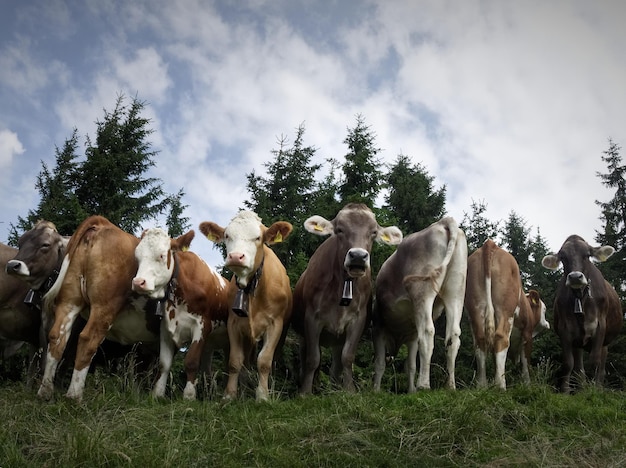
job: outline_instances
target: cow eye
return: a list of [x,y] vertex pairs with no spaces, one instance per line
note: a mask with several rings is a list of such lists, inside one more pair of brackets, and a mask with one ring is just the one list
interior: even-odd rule
[[43,245],[42,243],[41,249],[44,250],[48,249],[50,248],[50,244],[48,243],[44,243]]

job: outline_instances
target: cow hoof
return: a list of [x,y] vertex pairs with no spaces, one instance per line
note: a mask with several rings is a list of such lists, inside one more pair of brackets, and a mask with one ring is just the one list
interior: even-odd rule
[[50,386],[45,385],[41,385],[38,391],[37,396],[42,399],[46,401],[50,401],[52,397],[53,393],[53,388]]

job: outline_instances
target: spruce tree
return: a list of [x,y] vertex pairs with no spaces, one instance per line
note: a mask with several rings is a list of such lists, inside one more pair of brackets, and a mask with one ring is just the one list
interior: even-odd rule
[[487,204],[483,201],[476,202],[472,200],[471,208],[472,210],[471,214],[465,212],[463,218],[459,224],[461,229],[465,232],[468,246],[468,253],[470,254],[475,250],[481,247],[486,240],[490,238],[495,241],[499,233],[499,221],[495,222],[489,220],[484,214],[487,208]]

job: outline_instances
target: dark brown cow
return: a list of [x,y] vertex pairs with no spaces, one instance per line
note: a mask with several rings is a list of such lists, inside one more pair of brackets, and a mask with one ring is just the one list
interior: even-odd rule
[[590,368],[597,385],[602,385],[605,377],[605,364],[609,345],[618,335],[622,327],[623,317],[619,298],[613,287],[605,280],[597,267],[590,260],[590,256],[602,263],[616,251],[611,246],[591,247],[584,239],[577,235],[572,235],[567,238],[558,253],[545,256],[541,262],[544,267],[555,271],[559,264],[563,265],[564,275],[560,281],[557,289],[554,306],[554,328],[560,339],[562,350],[562,372],[560,386],[561,391],[567,393],[571,391],[570,381],[572,372],[585,376],[583,361],[583,350],[588,351]]
[[531,290],[523,297],[519,313],[515,317],[513,329],[511,334],[509,350],[507,356],[513,363],[521,363],[522,369],[522,377],[525,383],[530,383],[529,366],[532,350],[533,338],[544,330],[550,329],[550,325],[545,316],[546,307],[539,294],[536,290]]
[[292,310],[292,293],[286,271],[276,254],[267,246],[282,241],[292,232],[292,224],[280,220],[268,227],[264,226],[256,213],[249,211],[240,211],[225,228],[211,222],[200,223],[200,231],[214,242],[224,242],[226,249],[226,259],[225,266],[234,273],[230,286],[230,299],[232,306],[227,325],[230,346],[229,367],[229,376],[224,398],[233,400],[237,395],[238,381],[241,368],[248,359],[254,345],[262,340],[263,344],[257,358],[259,381],[256,393],[257,400],[267,400],[269,396],[268,381],[275,353],[281,346],[284,340]]
[[522,342],[525,352],[521,354],[523,378],[529,383],[528,362],[532,345],[532,335],[535,327],[541,316],[541,300],[533,296],[533,303],[539,311],[537,319],[529,301],[523,290],[519,268],[516,260],[511,254],[498,246],[489,238],[482,246],[469,256],[467,266],[467,284],[465,294],[465,308],[468,314],[474,341],[478,375],[478,387],[487,386],[486,369],[486,357],[493,352],[495,359],[495,386],[506,390],[505,366],[512,333],[516,325],[522,334]]
[[373,212],[364,204],[347,204],[331,222],[320,216],[313,216],[305,221],[304,226],[307,231],[320,236],[331,235],[315,251],[295,287],[293,325],[296,332],[301,336],[300,349],[302,367],[300,393],[311,394],[314,376],[320,364],[320,346],[329,346],[332,350],[331,378],[337,383],[341,383],[346,391],[355,391],[352,368],[357,347],[370,316],[372,296],[370,253],[374,241],[392,245],[400,243],[402,239],[402,232],[395,226],[384,228],[378,225]]
[[[0,275],[0,304],[5,305],[0,307],[0,336],[4,339],[24,341],[30,345],[32,357],[39,351],[42,356],[47,343],[46,333],[42,324],[41,297],[51,286],[58,274],[68,240],[58,233],[53,223],[46,221],[39,221],[33,228],[22,235],[18,242],[19,250],[0,244],[0,264],[5,265],[4,271]],[[38,359],[31,361],[27,377],[29,386],[43,362]]]
[[38,394],[41,398],[50,399],[53,393],[53,381],[73,324],[80,313],[88,320],[79,336],[73,374],[66,396],[81,401],[86,378],[92,360],[99,346],[106,337],[121,344],[131,344],[140,342],[157,344],[159,328],[158,319],[148,307],[147,297],[132,294],[131,284],[137,270],[137,264],[134,253],[140,239],[123,231],[101,216],[92,216],[82,223],[70,239],[58,278],[50,290],[44,297],[44,309],[54,311],[54,323],[50,331],[45,370]]
[[191,231],[175,239],[171,239],[164,230],[157,228],[144,231],[135,252],[138,265],[137,273],[132,283],[132,290],[156,300],[164,300],[165,304],[161,323],[160,342],[160,375],[152,392],[155,397],[164,397],[165,391],[173,359],[176,351],[184,346],[188,346],[184,362],[187,379],[183,398],[192,400],[196,398],[196,379],[204,354],[206,359],[210,361],[213,350],[217,348],[224,349],[226,357],[228,353],[227,319],[229,311],[228,282],[194,253],[187,250],[195,234]]
[[445,340],[448,372],[447,387],[455,390],[455,365],[460,343],[460,323],[462,315],[467,269],[467,244],[465,235],[453,218],[446,217],[424,229],[406,236],[392,255],[385,262],[376,278],[376,305],[374,313],[373,328],[375,359],[374,390],[380,390],[381,380],[386,366],[385,357],[387,353],[394,357],[402,345],[408,344],[407,370],[410,392],[416,392],[415,377],[418,351],[420,365],[417,388],[430,389],[430,367],[434,344],[435,329],[434,322],[445,310],[446,318]]

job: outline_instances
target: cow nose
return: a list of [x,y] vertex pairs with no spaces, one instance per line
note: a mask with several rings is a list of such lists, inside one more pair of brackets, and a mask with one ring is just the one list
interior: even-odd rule
[[576,289],[582,288],[587,285],[587,280],[583,272],[579,271],[572,271],[567,275],[566,284],[569,287]]
[[245,254],[237,252],[232,252],[227,254],[227,262],[225,262],[229,265],[242,265],[245,258]]
[[146,284],[146,280],[145,279],[136,277],[132,281],[132,289],[135,290],[140,290],[144,289]]
[[346,261],[349,264],[366,264],[369,258],[369,254],[366,250],[358,248],[348,250]]
[[10,260],[12,261],[7,262],[5,269],[6,273],[12,273],[10,272],[16,273],[20,270],[21,262],[14,260]]

